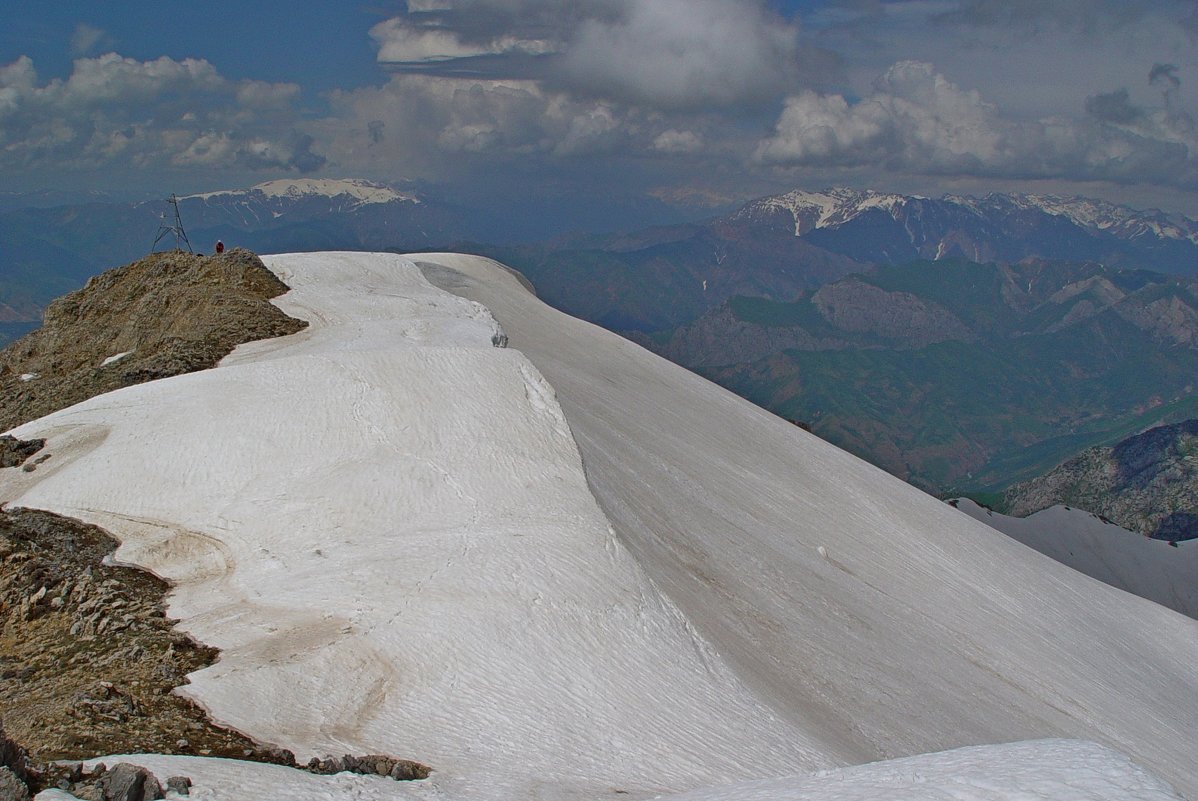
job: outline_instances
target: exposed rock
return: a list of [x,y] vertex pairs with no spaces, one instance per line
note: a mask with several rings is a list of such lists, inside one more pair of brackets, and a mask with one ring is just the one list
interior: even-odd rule
[[1126,439],[1113,446],[1090,448],[1044,475],[1012,487],[1003,495],[1009,515],[1023,517],[1057,504],[1082,509],[1143,535],[1170,541],[1198,538],[1198,420],[1188,420],[1181,423],[1157,427]]
[[168,778],[166,784],[166,791],[175,793],[181,795],[189,795],[192,782],[190,778],[185,776],[174,776]]
[[25,749],[7,736],[1,724],[0,726],[0,801],[24,801],[30,797],[29,785],[39,777],[30,763]]
[[45,439],[21,440],[9,435],[0,435],[0,468],[15,467],[21,465],[32,455],[45,446]]
[[[46,310],[44,326],[0,351],[0,432],[98,394],[145,381],[210,368],[240,343],[294,333],[307,324],[287,316],[267,301],[288,289],[251,251],[235,249],[219,256],[201,257],[176,251],[154,254],[91,279],[83,289],[54,301]],[[36,374],[37,380],[21,379]]]
[[28,801],[30,795],[28,786],[7,767],[0,767],[0,801]]
[[338,757],[313,758],[303,767],[306,771],[319,775],[331,775],[343,772],[384,776],[403,781],[425,779],[432,773],[430,768],[418,762],[382,755],[368,755],[359,757],[346,755]]
[[127,763],[118,763],[98,779],[97,783],[101,789],[104,801],[155,801],[164,797],[163,789],[155,776],[144,768]]

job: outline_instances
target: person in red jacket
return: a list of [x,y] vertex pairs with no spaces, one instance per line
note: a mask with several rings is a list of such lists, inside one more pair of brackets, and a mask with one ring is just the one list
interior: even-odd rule
[[215,250],[216,254],[220,254],[224,252],[225,248],[223,241],[218,240],[215,246]]

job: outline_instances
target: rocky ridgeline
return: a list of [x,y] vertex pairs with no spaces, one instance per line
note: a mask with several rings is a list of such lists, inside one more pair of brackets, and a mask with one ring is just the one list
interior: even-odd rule
[[1198,538],[1198,419],[1156,427],[1111,446],[1090,448],[1044,475],[1014,486],[1005,493],[1006,512],[1015,516],[1025,516],[1057,504],[1083,509],[1145,536],[1174,542]]
[[268,302],[288,289],[254,254],[241,248],[207,258],[177,251],[155,254],[92,278],[83,289],[60,298],[48,306],[42,327],[0,351],[0,432],[105,392],[143,382],[212,367],[241,343],[293,333],[307,326],[305,322],[289,317]]

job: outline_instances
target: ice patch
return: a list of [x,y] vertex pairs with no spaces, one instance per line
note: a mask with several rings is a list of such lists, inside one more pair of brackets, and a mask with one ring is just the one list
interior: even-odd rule
[[100,367],[107,366],[123,359],[132,354],[134,351],[127,351],[116,354],[107,357],[101,362]]

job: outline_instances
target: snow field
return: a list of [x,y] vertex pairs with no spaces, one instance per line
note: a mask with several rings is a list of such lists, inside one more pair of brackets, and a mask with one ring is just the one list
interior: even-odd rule
[[[1118,753],[1092,743],[1062,740],[1048,740],[969,748],[847,768],[708,787],[676,795],[658,797],[663,801],[1041,801],[1180,801],[1169,787]],[[188,798],[198,801],[263,801],[276,798],[369,801],[424,797],[417,785],[401,785],[386,779],[348,774],[318,776],[270,765],[191,757],[136,755],[109,759],[109,763],[130,760],[149,769],[163,782],[173,775],[187,775],[195,782]],[[67,801],[74,797],[53,790],[40,794],[35,801]]]
[[1096,740],[1129,755],[1194,798],[1198,793],[1198,622],[1080,575],[827,443],[613,334],[555,311],[533,298],[515,278],[492,261],[458,254],[415,255],[434,283],[484,304],[555,389],[582,454],[591,488],[619,536],[652,579],[676,602],[697,630],[772,708],[815,738],[843,765],[972,745],[1053,737]]
[[956,505],[962,512],[1055,559],[1107,584],[1148,599],[1192,617],[1198,618],[1198,582],[1193,581],[1198,572],[1198,543],[1183,543],[1175,548],[1164,541],[1150,539],[1103,521],[1091,513],[1057,505],[1024,518],[998,514],[967,499],[960,499]]
[[431,287],[409,260],[384,255],[300,254],[265,259],[294,288],[278,305],[313,324],[295,336],[241,347],[218,368],[110,393],[19,428],[19,434],[48,436],[52,463],[0,485],[2,499],[69,514],[106,527],[124,541],[116,558],[145,566],[177,583],[168,612],[199,639],[222,649],[221,659],[183,689],[220,721],[294,751],[302,760],[313,754],[388,753],[429,763],[435,776],[402,792],[461,798],[594,798],[621,790],[635,798],[736,778],[782,774],[834,764],[810,739],[756,698],[650,582],[616,538],[588,489],[579,456],[551,387],[519,352],[492,347],[499,327],[483,307]]

